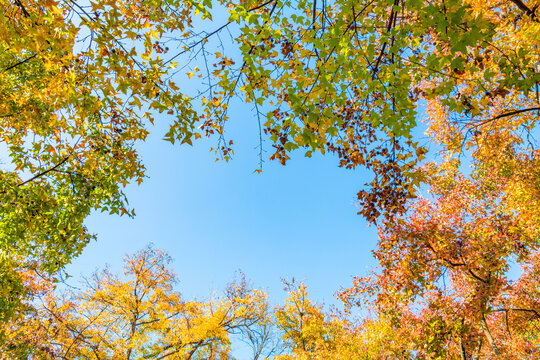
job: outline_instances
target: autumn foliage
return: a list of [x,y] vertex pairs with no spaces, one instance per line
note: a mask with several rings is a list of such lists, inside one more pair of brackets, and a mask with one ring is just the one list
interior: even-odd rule
[[229,359],[231,337],[247,333],[253,328],[263,326],[269,321],[268,301],[264,292],[250,289],[242,277],[230,284],[222,296],[217,295],[205,302],[184,299],[175,288],[176,276],[167,266],[171,259],[164,253],[148,247],[124,260],[124,277],[119,277],[105,270],[94,275],[82,290],[67,292],[60,297],[50,291],[51,283],[28,278],[28,285],[35,299],[33,303],[27,304],[27,310],[21,313],[2,328],[3,341],[0,349],[6,358],[20,359],[31,356],[43,359],[78,359],[82,358],[103,359],[161,359],[165,358],[188,359]]
[[[176,1],[74,1],[0,0],[0,140],[9,162],[0,171],[0,356],[7,358],[133,358],[230,359],[232,336],[241,335],[252,345],[254,358],[299,359],[532,359],[540,358],[540,156],[535,138],[540,112],[540,2],[516,0],[339,0],[331,2],[311,0]],[[338,294],[345,305],[345,312],[329,312],[310,300],[304,285],[290,285],[288,301],[272,310],[264,292],[250,289],[244,281],[230,286],[225,294],[206,301],[184,300],[174,288],[175,276],[167,267],[168,255],[149,248],[126,259],[124,278],[105,271],[90,279],[85,290],[59,294],[53,290],[59,272],[93,239],[83,221],[94,210],[133,216],[122,188],[131,182],[142,183],[145,169],[135,148],[157,118],[171,118],[165,140],[190,144],[202,136],[215,137],[217,157],[231,159],[233,142],[225,138],[229,104],[236,99],[254,105],[254,117],[260,122],[261,160],[263,136],[272,143],[270,158],[285,165],[295,150],[335,154],[340,168],[368,168],[372,177],[358,193],[359,213],[379,228],[379,242],[373,253],[380,266],[369,275],[356,277],[352,285]],[[176,84],[198,75],[207,82],[197,98],[191,98]],[[233,34],[228,53],[218,35],[225,30]],[[205,64],[185,73],[175,70],[179,64],[188,66],[192,60]],[[216,25],[211,17],[215,13],[228,14],[227,23]],[[368,314],[359,320],[352,317],[358,307]],[[275,331],[284,342],[273,342]]]

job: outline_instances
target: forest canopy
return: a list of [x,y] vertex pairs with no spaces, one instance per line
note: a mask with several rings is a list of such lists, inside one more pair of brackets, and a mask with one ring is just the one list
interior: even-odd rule
[[[540,186],[536,123],[540,117],[540,20],[538,0],[439,0],[235,1],[119,0],[76,1],[0,0],[0,119],[2,150],[7,161],[0,170],[0,322],[24,324],[33,305],[28,299],[37,291],[34,276],[53,281],[93,238],[83,222],[94,210],[133,217],[123,190],[128,183],[142,183],[146,172],[136,145],[145,140],[155,121],[170,121],[165,140],[194,146],[200,137],[214,138],[216,156],[228,161],[235,151],[226,131],[231,101],[241,101],[254,106],[253,119],[260,123],[261,162],[263,137],[272,143],[269,158],[285,165],[294,152],[333,154],[341,168],[370,170],[371,180],[358,186],[359,214],[378,226],[380,237],[374,255],[381,267],[366,277],[359,277],[339,295],[347,308],[366,307],[376,315],[359,323],[326,313],[307,300],[304,287],[291,288],[292,302],[307,307],[285,305],[275,316],[285,328],[283,338],[295,358],[363,358],[354,337],[379,328],[391,345],[370,342],[369,358],[535,358],[539,350],[540,289],[538,284]],[[181,84],[196,79],[200,87],[198,95],[189,95]],[[513,261],[523,268],[518,280],[507,275]],[[305,321],[291,318],[293,311],[316,322],[305,331]],[[414,132],[425,125],[427,142]],[[227,348],[217,335],[213,349]],[[193,310],[203,319],[206,311]]]

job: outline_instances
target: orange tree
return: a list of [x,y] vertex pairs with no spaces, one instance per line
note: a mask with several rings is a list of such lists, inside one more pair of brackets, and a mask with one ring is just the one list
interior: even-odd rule
[[381,271],[366,277],[356,277],[353,287],[340,294],[349,305],[367,305],[383,318],[391,318],[395,327],[400,329],[401,341],[406,348],[426,358],[474,359],[500,357],[506,359],[537,358],[539,349],[538,328],[540,317],[539,285],[537,279],[539,266],[537,205],[538,201],[538,176],[534,157],[510,157],[493,159],[499,166],[492,163],[479,165],[469,178],[455,171],[455,164],[445,164],[439,167],[427,166],[431,188],[432,199],[423,198],[412,203],[409,213],[381,226],[379,244],[373,255],[380,261]]
[[[380,240],[374,254],[381,266],[381,271],[370,276],[357,278],[351,288],[341,293],[342,298],[350,305],[366,304],[381,316],[392,319],[396,327],[410,329],[402,333],[407,348],[427,358],[445,358],[468,359],[491,358],[518,359],[538,357],[539,344],[538,331],[540,316],[540,288],[538,283],[540,219],[538,212],[540,193],[538,168],[539,154],[526,140],[522,133],[528,134],[535,120],[532,116],[493,118],[479,126],[473,125],[475,133],[465,138],[458,132],[452,133],[444,130],[456,126],[456,119],[443,112],[439,103],[435,103],[430,114],[433,118],[430,124],[432,135],[443,147],[443,160],[439,163],[428,163],[421,170],[429,189],[425,196],[410,202],[408,211],[390,221],[383,222],[379,228]],[[464,143],[470,151],[471,158],[462,158],[456,143]],[[460,171],[463,159],[472,166],[467,175]]]
[[492,37],[474,46],[469,45],[460,53],[452,53],[452,47],[458,45],[441,41],[441,35],[431,34],[427,39],[434,45],[441,44],[438,54],[448,56],[451,66],[445,70],[455,87],[447,94],[439,89],[448,84],[443,77],[426,79],[418,91],[427,104],[427,134],[432,146],[440,150],[441,160],[427,163],[418,169],[425,184],[426,193],[415,200],[409,200],[406,212],[381,224],[379,245],[373,252],[381,267],[380,271],[366,277],[358,277],[351,288],[340,293],[348,305],[367,305],[383,318],[390,319],[400,335],[403,346],[421,358],[479,359],[484,358],[522,359],[538,357],[539,294],[537,278],[540,217],[537,210],[540,197],[538,166],[539,154],[535,147],[535,127],[540,115],[538,92],[539,57],[537,51],[540,26],[536,12],[537,5],[519,2],[464,2],[466,16],[481,17],[490,23]]

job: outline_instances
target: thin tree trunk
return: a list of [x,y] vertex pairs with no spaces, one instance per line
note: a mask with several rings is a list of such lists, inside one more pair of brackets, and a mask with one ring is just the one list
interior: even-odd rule
[[482,314],[480,325],[486,337],[491,348],[495,354],[495,355],[500,356],[500,352],[497,347],[490,331],[487,325],[484,314]]

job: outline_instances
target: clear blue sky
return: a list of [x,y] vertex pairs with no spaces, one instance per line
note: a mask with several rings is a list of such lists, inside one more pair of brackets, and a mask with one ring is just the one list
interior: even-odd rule
[[[333,156],[306,158],[299,151],[285,167],[276,162],[265,162],[261,175],[253,172],[258,166],[258,127],[256,119],[249,113],[249,106],[239,104],[231,113],[232,120],[228,126],[226,134],[235,141],[235,158],[228,163],[215,161],[215,154],[208,152],[214,141],[198,141],[193,147],[173,145],[162,140],[167,120],[151,129],[152,135],[139,148],[147,168],[148,179],[139,186],[130,186],[125,190],[136,213],[135,219],[98,213],[91,216],[86,222],[90,232],[97,234],[98,240],[91,243],[67,270],[76,279],[80,274],[87,275],[108,263],[114,271],[120,271],[123,255],[137,250],[152,242],[156,248],[167,251],[174,260],[173,267],[180,277],[180,289],[187,298],[202,298],[210,296],[212,291],[221,291],[237,269],[241,269],[256,287],[268,290],[274,304],[284,298],[280,279],[284,277],[305,281],[313,299],[326,304],[336,303],[333,294],[341,287],[349,286],[353,275],[364,274],[375,264],[371,254],[377,239],[375,227],[369,227],[362,217],[356,214],[356,193],[367,179],[365,172],[337,168],[338,160]],[[270,151],[272,145],[266,141],[265,148]]]

